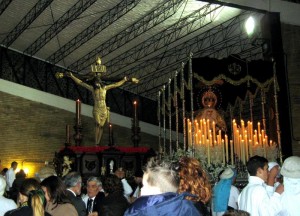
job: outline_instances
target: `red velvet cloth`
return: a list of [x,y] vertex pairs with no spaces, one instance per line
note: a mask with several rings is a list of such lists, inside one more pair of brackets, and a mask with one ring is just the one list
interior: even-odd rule
[[127,153],[146,153],[151,148],[145,147],[119,147],[113,146],[115,147],[103,146],[69,146],[68,148],[76,153],[94,152],[101,152],[105,150],[110,148],[114,148],[122,152]]

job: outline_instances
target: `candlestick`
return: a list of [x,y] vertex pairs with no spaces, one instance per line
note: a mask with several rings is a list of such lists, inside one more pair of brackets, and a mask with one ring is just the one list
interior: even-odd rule
[[67,124],[66,127],[66,143],[69,144],[70,144],[70,125]]

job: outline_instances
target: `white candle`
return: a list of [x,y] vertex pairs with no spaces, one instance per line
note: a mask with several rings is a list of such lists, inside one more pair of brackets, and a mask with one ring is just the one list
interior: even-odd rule
[[233,146],[233,142],[234,141],[230,140],[230,145],[231,159],[231,165],[234,165],[234,157],[233,150],[234,152]]
[[229,159],[228,146],[228,137],[225,133],[225,145],[226,157],[226,161],[228,164]]
[[222,160],[223,158],[222,163],[225,164],[225,143],[223,138],[221,142],[222,148]]
[[80,122],[81,112],[81,102],[78,98],[76,101],[76,124],[79,125],[81,121]]

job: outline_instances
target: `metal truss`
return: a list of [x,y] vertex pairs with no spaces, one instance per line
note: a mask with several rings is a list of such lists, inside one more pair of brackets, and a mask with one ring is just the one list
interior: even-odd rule
[[1,15],[9,5],[12,1],[13,0],[2,0],[0,4],[0,17]]
[[114,22],[120,18],[128,12],[137,5],[140,1],[141,0],[123,0],[113,8],[111,9],[106,13],[99,19],[92,24],[87,28],[80,33],[74,38],[53,54],[49,57],[48,57],[47,61],[48,61],[55,64],[68,55],[73,51],[102,31]]
[[157,34],[126,52],[116,57],[105,65],[110,69],[112,75],[117,72],[121,73],[126,67],[126,66],[139,61],[146,56],[156,52],[164,47],[168,46],[172,43],[197,30],[204,27],[212,22],[215,18],[217,14],[213,13],[222,6],[216,5],[207,4],[198,10],[187,16],[181,19],[176,23],[171,26],[165,30]]
[[[177,68],[180,68],[181,62],[186,62],[190,53],[194,53],[193,57],[197,57],[212,56],[212,54],[218,54],[218,56],[214,55],[214,57],[222,58],[227,57],[229,53],[233,51],[233,46],[236,53],[242,52],[252,46],[251,41],[245,34],[243,28],[243,24],[246,19],[249,16],[250,12],[243,12],[243,13],[210,30],[203,33],[186,42],[180,44],[153,58],[143,62],[134,68],[123,72],[127,75],[140,77],[143,83],[143,89],[140,88],[138,94],[149,97],[153,99],[157,97],[156,93],[151,96],[147,93],[148,89],[152,89],[153,92],[156,87],[159,90],[163,84],[167,83],[168,80],[175,71],[170,71],[168,67],[174,69],[174,65],[178,64]],[[132,87],[125,87],[125,90],[132,91]],[[241,43],[249,45],[241,46]],[[241,38],[245,38],[242,41]],[[157,77],[161,77],[158,80]],[[219,52],[215,51],[219,50]]]
[[94,63],[95,56],[100,55],[102,58],[140,35],[157,25],[161,23],[170,17],[175,14],[178,9],[185,1],[179,0],[173,0],[171,1],[166,1],[161,4],[145,16],[127,28],[126,27],[126,31],[122,31],[118,34],[102,44],[87,54],[71,65],[70,64],[70,69],[79,71],[89,66],[93,61]]
[[41,0],[36,3],[36,4],[26,15],[18,24],[7,36],[2,42],[1,44],[2,44],[7,47],[9,47],[22,33],[43,11],[51,4],[53,0]]
[[[46,92],[73,100],[80,99],[84,103],[92,106],[94,101],[91,92],[79,86],[69,79],[57,79],[55,76],[55,72],[64,70],[62,68],[40,60],[8,49],[0,46],[0,78],[26,86]],[[141,97],[120,89],[111,89],[107,94],[107,104],[110,108],[111,111],[125,116],[132,116],[133,110],[132,101],[138,98],[146,104],[148,104],[144,106],[156,108],[155,102],[146,98]],[[140,120],[154,124],[156,124],[156,112],[151,113],[141,113]]]
[[62,16],[48,29],[27,48],[24,52],[30,55],[33,55],[39,50],[56,35],[75,19],[77,17],[94,3],[97,0],[92,0],[88,1],[84,0],[80,0],[73,6]]

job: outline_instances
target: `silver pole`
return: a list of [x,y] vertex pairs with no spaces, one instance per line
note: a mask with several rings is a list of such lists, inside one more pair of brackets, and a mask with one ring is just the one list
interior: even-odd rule
[[165,94],[165,86],[164,84],[162,93],[163,101],[162,99],[163,103],[162,101],[163,105],[163,153],[165,156],[166,150],[166,109],[165,105],[166,107]]
[[274,94],[275,110],[276,126],[277,130],[278,148],[279,156],[281,165],[283,162],[282,154],[281,141],[281,134],[279,120],[278,102],[277,87],[276,69],[276,63],[274,60],[273,64],[273,68],[274,84]]
[[176,150],[180,149],[179,148],[179,117],[178,108],[177,87],[177,76],[178,72],[176,70],[175,74],[174,83],[174,101],[176,122]]
[[171,156],[172,154],[172,114],[171,99],[171,80],[169,77],[168,88],[168,106],[167,106],[169,110],[169,152]]
[[186,122],[185,105],[185,93],[184,91],[185,87],[184,89],[185,84],[184,77],[184,63],[182,63],[181,74],[181,94],[180,94],[182,102],[182,108],[183,124],[183,143],[184,151],[188,150],[187,149],[187,134],[186,129],[187,131]]
[[189,59],[189,85],[190,89],[191,105],[191,125],[192,141],[192,155],[194,158],[195,154],[195,143],[194,137],[195,133],[194,122],[194,110],[193,105],[194,107],[193,94],[193,79],[192,62],[192,54],[191,52]]
[[161,100],[161,91],[159,91],[158,94],[158,110],[157,114],[159,129],[159,141],[158,139],[159,143],[159,160],[161,160],[162,151],[161,140],[161,102],[160,104]]

